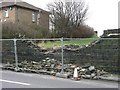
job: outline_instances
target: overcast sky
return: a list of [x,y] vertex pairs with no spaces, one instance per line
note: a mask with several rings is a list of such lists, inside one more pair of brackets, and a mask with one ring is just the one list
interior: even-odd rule
[[[120,0],[85,0],[88,5],[89,5],[89,9],[88,20],[86,22],[89,26],[93,27],[95,31],[98,31],[98,35],[101,35],[103,32],[103,30],[111,29],[115,29],[118,28],[118,1],[120,1]],[[47,6],[45,6],[49,3],[55,1],[53,0],[22,0],[25,1],[36,6],[41,8],[47,10]]]

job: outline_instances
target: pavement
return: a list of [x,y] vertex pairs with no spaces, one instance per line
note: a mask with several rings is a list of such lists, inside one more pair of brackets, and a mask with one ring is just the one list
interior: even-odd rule
[[119,80],[118,76],[117,76],[112,75],[108,77],[100,76],[101,80],[103,80],[114,81],[118,82]]
[[80,81],[76,81],[68,79],[60,78],[54,76],[44,75],[38,74],[26,73],[16,72],[8,71],[4,70],[6,71],[0,71],[0,74],[2,74],[2,78],[1,76],[0,81],[2,84],[2,88],[118,88],[118,82],[107,81],[97,80],[93,80],[81,79]]

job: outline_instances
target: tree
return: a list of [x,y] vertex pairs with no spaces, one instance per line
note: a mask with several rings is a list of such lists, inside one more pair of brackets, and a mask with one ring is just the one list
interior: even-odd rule
[[79,0],[78,2],[72,1],[74,2],[70,2],[64,1],[66,2],[61,1],[55,2],[51,4],[48,4],[48,9],[49,9],[51,13],[51,17],[50,18],[51,22],[54,26],[55,30],[54,28],[54,33],[60,36],[69,37],[74,37],[73,34],[73,32],[77,32],[77,31],[80,27],[80,26],[84,24],[84,22],[87,18],[88,7],[83,0]]

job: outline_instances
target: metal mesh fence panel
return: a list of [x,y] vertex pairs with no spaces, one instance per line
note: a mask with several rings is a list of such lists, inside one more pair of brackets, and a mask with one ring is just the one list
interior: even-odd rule
[[[69,57],[69,60],[72,62],[70,63],[79,64],[81,66],[86,65],[88,64],[93,65],[100,69],[104,69],[110,72],[116,72],[117,74],[117,70],[118,66],[117,68],[118,58],[118,43],[117,39],[98,39],[100,40],[96,40],[92,42],[92,43],[88,45],[84,45],[80,46],[81,47],[77,50],[72,51],[72,49],[68,51],[69,50],[65,50],[65,55],[64,53],[65,57]],[[84,40],[85,39],[81,40],[84,41]]]
[[[26,62],[26,63],[30,63],[31,65],[34,63],[39,63],[39,65],[35,67],[35,65],[34,65],[31,67],[28,65],[29,68],[35,69],[35,68],[40,67],[42,67],[38,69],[45,69],[49,67],[54,67],[55,65],[62,66],[63,66],[64,70],[68,65],[76,65],[76,64],[81,67],[87,66],[90,65],[94,66],[99,69],[102,70],[104,70],[111,73],[118,73],[118,38],[89,38],[85,39],[77,38],[65,38],[64,37],[63,42],[61,38],[59,39],[39,39],[35,40],[29,39],[18,39],[16,42],[17,51],[16,51],[18,62],[18,67],[24,68],[23,64]],[[16,65],[15,54],[15,48],[14,41],[12,40],[2,40],[2,63],[7,64],[11,64]],[[59,68],[59,73],[61,70],[61,68]],[[32,68],[33,66],[34,68]],[[52,71],[52,68],[51,69]]]
[[11,64],[15,63],[15,57],[14,52],[15,54],[14,49],[14,45],[12,40],[8,41],[10,40],[5,41],[7,40],[4,41],[3,39],[2,44],[2,63],[4,64],[11,63]]
[[[0,40],[0,71],[2,71],[1,66],[2,68],[2,42]],[[0,81],[0,89],[2,89],[2,83]],[[2,73],[0,73],[0,78],[2,78]]]

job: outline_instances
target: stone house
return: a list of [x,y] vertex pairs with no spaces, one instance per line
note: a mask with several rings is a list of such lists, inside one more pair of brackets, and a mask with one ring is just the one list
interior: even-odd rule
[[47,29],[45,30],[49,30],[49,17],[50,13],[49,12],[42,9],[34,6],[28,3],[21,1],[22,2],[18,2],[14,1],[16,2],[4,2],[0,3],[0,22],[4,23],[5,22],[20,23],[26,25],[38,25],[42,28]]

